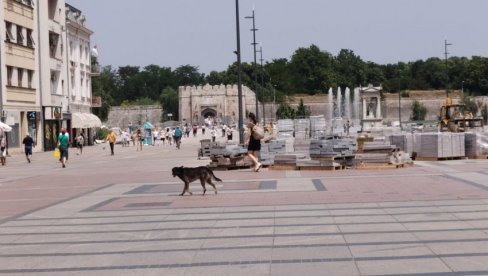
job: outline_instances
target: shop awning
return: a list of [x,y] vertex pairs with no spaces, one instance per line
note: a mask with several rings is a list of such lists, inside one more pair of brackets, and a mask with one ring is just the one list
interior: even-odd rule
[[76,113],[72,113],[71,123],[71,127],[74,128],[92,128],[101,127],[102,124],[100,119],[95,115],[90,113],[84,113],[74,112]]

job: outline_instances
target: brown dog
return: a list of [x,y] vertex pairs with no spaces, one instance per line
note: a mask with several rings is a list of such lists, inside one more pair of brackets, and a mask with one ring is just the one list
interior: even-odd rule
[[189,184],[194,181],[200,179],[201,184],[203,189],[203,196],[206,192],[206,182],[213,187],[215,191],[215,194],[217,194],[217,189],[211,180],[215,180],[221,182],[223,181],[214,175],[212,170],[207,167],[202,166],[194,168],[187,168],[182,166],[180,167],[173,167],[172,172],[173,177],[178,176],[184,183],[184,187],[183,192],[179,195],[182,196],[187,192],[191,195],[193,194],[189,190]]

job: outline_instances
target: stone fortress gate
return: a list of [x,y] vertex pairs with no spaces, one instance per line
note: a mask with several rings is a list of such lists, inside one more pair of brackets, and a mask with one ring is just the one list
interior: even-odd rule
[[[237,85],[218,85],[212,86],[208,84],[203,86],[179,86],[179,120],[185,123],[202,125],[207,117],[213,117],[215,122],[230,125],[236,125],[238,121],[238,89]],[[243,114],[244,118],[250,112],[255,113],[255,109],[256,97],[254,92],[244,85],[242,86],[243,104]]]

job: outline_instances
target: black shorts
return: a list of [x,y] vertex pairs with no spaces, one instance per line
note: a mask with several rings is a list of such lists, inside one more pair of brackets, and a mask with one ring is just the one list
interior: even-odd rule
[[28,155],[32,155],[32,146],[25,146],[25,154]]
[[60,158],[61,160],[64,156],[65,157],[67,161],[68,159],[68,149],[63,147],[59,147],[60,154]]

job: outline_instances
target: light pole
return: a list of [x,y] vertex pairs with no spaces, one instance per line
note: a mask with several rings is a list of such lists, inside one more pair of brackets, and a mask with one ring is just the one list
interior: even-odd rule
[[255,107],[256,118],[259,118],[258,98],[258,94],[257,75],[257,63],[256,52],[257,54],[256,47],[257,43],[256,42],[256,31],[259,29],[256,29],[255,24],[255,11],[253,6],[252,16],[248,16],[244,17],[247,19],[252,19],[253,24],[253,28],[251,30],[253,33],[253,42],[250,44],[253,45],[254,55],[254,67],[253,65],[254,71],[254,81],[256,93],[255,91],[256,100]]
[[451,46],[452,44],[447,42],[447,40],[446,39],[444,44],[445,48],[445,53],[444,51],[445,57],[445,70],[446,88],[446,97],[449,97],[449,82],[448,65],[448,46]]
[[276,121],[276,113],[275,109],[276,99],[276,91],[275,87],[277,86],[273,85],[273,113],[274,121]]
[[236,6],[236,28],[237,44],[237,48],[235,52],[237,56],[237,64],[238,86],[238,109],[239,115],[238,119],[239,139],[239,143],[242,144],[244,143],[243,114],[242,113],[243,110],[242,95],[241,70],[241,61],[240,36],[239,13],[239,0],[235,0]]
[[263,88],[264,88],[264,76],[263,57],[263,53],[262,46],[260,46],[260,50],[256,52],[260,52],[261,75],[261,87],[262,105],[263,122],[264,124],[266,123],[265,112],[265,97],[264,92],[265,92]]
[[398,106],[399,122],[400,130],[402,130],[401,110],[401,78],[400,63],[398,63],[398,74],[399,72],[398,81],[398,100],[399,108]]

